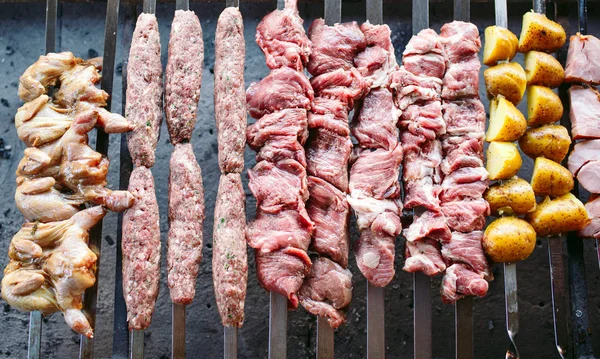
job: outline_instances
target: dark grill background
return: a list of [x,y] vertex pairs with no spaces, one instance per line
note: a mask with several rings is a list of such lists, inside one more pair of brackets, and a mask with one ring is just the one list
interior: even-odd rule
[[[204,255],[194,303],[188,307],[187,326],[187,352],[189,358],[222,358],[222,328],[214,300],[211,270],[212,217],[218,181],[217,148],[213,111],[214,33],[218,16],[225,5],[221,2],[190,4],[199,17],[204,31],[205,55],[202,91],[193,145],[203,171],[207,209],[204,234]],[[21,103],[17,95],[18,76],[43,53],[45,3],[0,4],[0,138],[13,148],[9,159],[0,159],[0,253],[0,268],[6,266],[8,243],[23,221],[14,203],[15,170],[24,148],[16,134],[13,117]],[[539,239],[535,252],[529,259],[518,265],[520,326],[517,342],[522,358],[559,358],[554,345],[550,283],[546,243]],[[83,58],[102,55],[106,3],[64,3],[59,10],[60,50],[68,50]],[[412,358],[412,275],[402,272],[402,240],[397,245],[397,276],[386,290],[386,338],[388,358]],[[502,269],[496,265],[488,297],[474,300],[474,345],[476,358],[502,358],[508,346],[505,324]],[[97,320],[95,354],[101,358],[110,357],[112,352],[116,228],[117,214],[109,213],[104,220],[102,253],[99,282],[100,298]],[[251,253],[245,325],[239,334],[239,358],[267,358],[269,297],[256,280],[253,258]],[[336,358],[366,358],[366,282],[351,258],[351,269],[354,274],[354,298],[348,313],[348,322],[335,336]],[[171,350],[171,304],[164,271],[166,264],[163,254],[161,289],[151,327],[145,332],[147,358],[169,358]],[[275,8],[275,3],[246,3],[242,0],[240,8],[245,19],[246,57],[246,86],[269,73],[263,56],[254,41],[255,27],[262,17]],[[22,358],[26,356],[28,315],[9,308],[5,302],[0,301],[0,358]],[[437,358],[454,358],[454,307],[441,304],[438,293],[440,278],[432,281],[433,325],[433,355]],[[70,331],[59,313],[43,320],[42,358],[77,358],[79,336]],[[316,323],[315,317],[300,309],[289,314],[288,337],[288,354],[290,358],[314,358]],[[163,125],[154,172],[161,215],[161,228],[164,254],[166,250],[168,162],[172,147],[169,143],[167,131]],[[391,27],[398,61],[411,33],[410,1],[384,3],[384,20]],[[593,334],[600,330],[600,277],[593,240],[586,240],[585,250],[591,330]],[[174,7],[172,3],[157,5],[164,66]],[[471,4],[473,22],[478,26],[483,38],[483,29],[494,22],[494,2],[476,2]],[[118,35],[113,111],[121,112],[122,18]],[[431,3],[431,25],[437,32],[443,23],[452,21],[452,3]],[[510,30],[519,35],[522,14],[532,8],[529,2],[508,2]],[[117,188],[119,171],[118,154],[120,136],[112,135],[108,154],[112,160],[109,181],[112,188]],[[299,9],[307,28],[314,18],[323,16],[322,2],[300,2]],[[343,3],[343,21],[365,20],[365,2]],[[589,2],[589,34],[600,35],[600,3]],[[576,3],[572,2],[569,16],[570,27],[563,23],[569,36],[577,30]],[[530,178],[532,161],[525,156],[521,177]],[[254,217],[254,198],[247,192],[248,219]],[[254,164],[253,151],[246,149],[246,169]],[[600,341],[594,336],[594,352],[600,357]],[[481,97],[485,99],[485,89],[481,78]],[[526,114],[525,99],[519,107]],[[518,55],[517,60],[523,62],[523,55]],[[353,227],[353,240],[358,237]]]

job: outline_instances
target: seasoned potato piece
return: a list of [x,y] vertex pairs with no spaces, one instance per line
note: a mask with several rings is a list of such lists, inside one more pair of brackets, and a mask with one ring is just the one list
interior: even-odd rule
[[510,62],[497,65],[489,68],[484,71],[484,78],[488,96],[491,99],[500,95],[504,96],[508,100],[514,104],[518,104],[522,98],[526,88],[526,75],[524,70],[521,65],[515,62]]
[[534,86],[527,86],[528,116],[528,122],[529,126],[536,126],[553,123],[558,121],[561,119],[563,112],[563,106],[557,94],[547,87],[534,85]]
[[574,183],[573,176],[568,169],[553,161],[542,157],[535,158],[535,161],[531,181],[531,186],[534,192],[538,196],[559,196],[569,192],[573,189]]
[[502,97],[491,100],[490,105],[490,120],[488,130],[486,134],[486,141],[490,142],[495,141],[500,141],[513,142],[523,135],[527,127],[527,122],[523,114],[516,108],[514,104]]
[[557,87],[563,83],[565,76],[565,72],[559,61],[552,55],[547,53],[536,51],[529,51],[525,56],[525,70],[528,85],[540,85],[552,88]]
[[489,180],[498,180],[507,179],[514,176],[519,170],[522,164],[522,160],[518,150],[515,144],[510,142],[491,142],[487,151],[487,157],[486,168],[489,174]]
[[516,217],[505,217],[494,220],[485,230],[482,244],[485,252],[494,262],[501,263],[511,263],[523,260],[529,257],[534,250],[537,236],[533,227],[526,221]]
[[528,129],[525,133],[519,140],[519,145],[523,153],[534,159],[538,157],[545,157],[559,163],[564,159],[568,152],[571,143],[571,139],[567,130],[564,126],[558,125],[545,125],[540,127]]
[[575,231],[582,229],[589,223],[590,219],[583,203],[572,194],[568,193],[552,200],[547,196],[537,207],[535,211],[526,215],[525,219],[532,225],[539,236],[545,236]]
[[490,26],[485,29],[485,42],[483,56],[483,63],[488,66],[496,65],[498,61],[512,60],[516,54],[518,49],[518,37],[509,30],[503,27],[495,26]]
[[490,207],[491,213],[495,215],[514,214],[524,214],[533,211],[536,207],[536,201],[534,192],[530,184],[525,180],[516,176],[502,183],[498,182],[489,187],[484,194],[484,199],[489,203]]
[[535,13],[532,11],[524,14],[522,28],[519,40],[519,52],[525,53],[532,50],[548,52],[554,52],[561,48],[566,43],[566,34],[564,28],[559,24],[549,19],[543,14]]

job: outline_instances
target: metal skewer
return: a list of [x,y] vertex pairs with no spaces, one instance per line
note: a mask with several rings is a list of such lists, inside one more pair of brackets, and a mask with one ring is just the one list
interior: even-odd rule
[[[456,354],[456,358],[465,359],[473,358],[473,299],[470,295],[457,301],[455,307],[455,339],[456,345],[455,350]],[[454,0],[454,20],[470,22],[470,0]]]
[[[430,286],[431,278],[420,272],[413,273],[413,311],[414,359],[432,359],[432,315]],[[412,33],[415,35],[422,30],[429,27],[429,0],[412,0]],[[413,214],[418,214],[416,209]]]
[[[30,311],[29,326],[28,351],[27,359],[39,359],[41,355],[42,317],[42,313],[38,311]],[[45,53],[54,52],[56,48],[57,11],[57,0],[47,0],[46,7],[45,39]]]
[[[108,0],[107,4],[103,61],[103,67],[101,83],[101,87],[109,96],[106,107],[110,112],[114,77],[118,16],[120,0]],[[97,270],[97,277],[94,285],[86,290],[83,302],[83,309],[87,316],[91,326],[95,333],[96,316],[98,295],[98,278],[99,270]],[[98,255],[97,264],[97,268],[100,268],[102,237],[102,219],[90,230],[89,245]],[[79,358],[90,359],[94,357],[94,338],[89,339],[84,335],[80,335],[80,347]],[[107,134],[103,131],[97,129],[96,151],[103,155],[107,155],[109,142]]]

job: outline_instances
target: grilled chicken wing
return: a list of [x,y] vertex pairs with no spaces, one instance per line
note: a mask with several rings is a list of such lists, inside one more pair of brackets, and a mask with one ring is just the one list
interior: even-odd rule
[[104,217],[106,211],[100,205],[79,212],[67,220],[49,223],[27,222],[13,238],[9,248],[10,263],[5,270],[2,282],[2,296],[11,306],[24,311],[38,310],[47,315],[57,311],[62,311],[67,323],[73,330],[90,338],[93,337],[93,331],[86,317],[81,311],[83,292],[95,283],[95,276],[97,255],[88,246],[89,230]]

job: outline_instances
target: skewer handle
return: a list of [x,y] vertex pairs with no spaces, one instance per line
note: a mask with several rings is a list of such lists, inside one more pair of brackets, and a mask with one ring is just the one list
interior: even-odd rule
[[567,316],[567,304],[565,299],[566,295],[565,290],[565,279],[562,240],[560,236],[553,236],[549,238],[548,245],[551,278],[552,296],[554,324],[555,330],[555,341],[557,349],[562,359],[566,358],[566,354],[569,346],[569,340]]
[[455,309],[455,323],[456,333],[455,331],[456,339],[456,359],[462,359],[473,358],[473,313],[472,309],[473,303],[473,297],[467,296],[456,302]]
[[178,304],[172,304],[172,359],[185,359],[186,317],[186,306]]
[[144,330],[130,330],[130,359],[144,359]]
[[317,328],[317,359],[334,359],[334,331],[330,326],[326,318],[318,315]]
[[237,359],[237,328],[230,326],[224,326],[224,359]]
[[270,292],[270,306],[269,329],[269,359],[285,359],[287,354],[287,298],[273,292]]
[[30,314],[29,328],[28,349],[28,359],[39,359],[41,356],[41,347],[42,325],[42,316],[41,312],[37,311],[32,311]]
[[367,359],[381,359],[385,358],[385,318],[384,313],[385,311],[384,288],[374,286],[368,282],[367,295]]
[[414,335],[414,359],[432,359],[432,327],[430,287],[430,277],[420,272],[413,275],[414,301],[413,307]]

